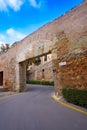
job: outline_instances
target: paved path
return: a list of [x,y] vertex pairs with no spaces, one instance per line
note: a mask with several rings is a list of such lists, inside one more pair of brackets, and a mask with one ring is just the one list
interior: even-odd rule
[[57,103],[50,98],[52,97],[50,97],[53,92],[53,88],[52,87],[40,86],[32,86],[30,85],[29,89],[30,90],[24,93],[4,99],[0,99],[0,130],[87,130],[87,115],[85,115],[70,109],[63,106]]

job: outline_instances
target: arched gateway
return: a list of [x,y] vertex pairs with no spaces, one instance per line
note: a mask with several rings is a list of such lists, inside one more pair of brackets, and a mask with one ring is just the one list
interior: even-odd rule
[[[29,59],[36,58],[36,57],[51,53],[52,55],[52,67],[54,80],[55,88],[55,92],[61,95],[62,86],[63,87],[70,87],[87,89],[87,78],[86,80],[87,74],[87,65],[86,67],[87,59],[87,0],[86,0],[74,9],[57,19],[50,23],[49,23],[30,35],[26,37],[22,40],[12,45],[12,47],[5,53],[0,56],[0,70],[1,78],[0,80],[3,84],[3,87],[8,88],[13,91],[22,91],[25,89],[26,85],[26,67]],[[3,78],[3,82],[2,81]]]

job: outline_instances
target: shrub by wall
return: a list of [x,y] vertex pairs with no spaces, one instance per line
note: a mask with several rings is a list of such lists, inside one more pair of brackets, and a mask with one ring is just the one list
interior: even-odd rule
[[54,86],[54,82],[52,81],[46,81],[34,80],[29,80],[28,79],[27,84],[34,84],[47,85]]
[[67,88],[63,88],[62,90],[63,96],[66,100],[67,101],[74,104],[82,107],[87,108],[87,90],[83,90],[73,89]]

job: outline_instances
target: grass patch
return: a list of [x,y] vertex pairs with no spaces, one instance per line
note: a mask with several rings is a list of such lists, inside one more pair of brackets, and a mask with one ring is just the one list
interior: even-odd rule
[[27,84],[36,84],[43,85],[47,85],[54,86],[54,82],[52,81],[46,81],[34,80],[29,80],[28,79]]
[[73,89],[67,88],[63,88],[62,90],[63,96],[66,100],[66,101],[71,103],[82,107],[87,108],[87,90],[83,90]]

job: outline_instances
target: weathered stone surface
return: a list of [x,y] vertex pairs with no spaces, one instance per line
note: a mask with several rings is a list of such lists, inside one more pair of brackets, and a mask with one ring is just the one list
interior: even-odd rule
[[53,74],[52,65],[52,61],[48,62],[44,64],[42,64],[38,66],[34,67],[30,70],[27,72],[27,80],[40,80],[53,81]]
[[[86,80],[87,74],[87,50],[85,46],[83,46],[87,44],[84,44],[84,40],[85,39],[81,38],[79,39],[84,39],[80,41],[81,44],[80,45],[78,40],[76,42],[77,46],[76,44],[75,49],[73,46],[71,49],[71,45],[72,47],[73,45],[72,46],[73,42],[71,43],[70,44],[68,40],[65,39],[67,38],[62,38],[64,39],[59,42],[63,44],[64,43],[63,47],[60,43],[60,47],[59,45],[58,48],[58,79],[62,87],[69,87],[81,89],[87,89],[87,78]],[[62,66],[59,65],[60,62],[66,62],[66,65]],[[71,44],[70,46],[68,45]]]

